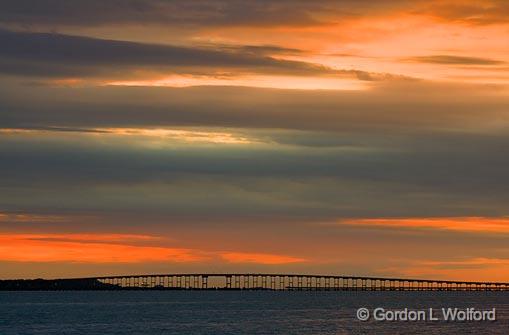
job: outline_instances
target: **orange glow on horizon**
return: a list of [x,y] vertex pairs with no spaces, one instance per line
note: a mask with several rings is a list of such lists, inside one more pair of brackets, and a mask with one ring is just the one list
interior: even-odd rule
[[266,264],[270,265],[294,263],[302,262],[307,261],[303,258],[300,258],[287,256],[277,255],[258,253],[247,253],[231,252],[221,253],[221,257],[229,262],[234,263],[251,263]]
[[431,278],[451,280],[456,280],[498,282],[507,282],[509,277],[509,259],[489,258],[480,257],[455,261],[426,261],[416,262],[410,266],[394,269],[399,274],[408,278]]
[[492,233],[509,233],[509,218],[502,217],[500,218],[476,217],[435,217],[431,218],[375,218],[357,219],[341,220],[341,224],[369,226],[374,226],[400,228],[434,229],[467,232]]

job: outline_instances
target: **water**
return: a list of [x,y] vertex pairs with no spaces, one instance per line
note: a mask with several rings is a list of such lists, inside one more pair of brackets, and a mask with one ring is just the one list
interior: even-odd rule
[[[176,334],[180,335],[209,334],[407,334],[509,334],[509,292],[274,292],[252,291],[118,291],[63,291],[59,292],[0,292],[0,335],[37,334],[123,334]],[[413,322],[359,321],[356,317],[356,311],[359,307],[394,309],[421,309],[436,308],[437,315],[441,307],[450,307],[488,309],[497,308],[497,321],[470,322],[420,321]]]

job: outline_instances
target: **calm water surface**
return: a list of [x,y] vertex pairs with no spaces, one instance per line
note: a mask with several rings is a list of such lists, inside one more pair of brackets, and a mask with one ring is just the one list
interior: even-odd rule
[[[131,291],[83,292],[0,292],[0,335],[38,334],[180,334],[392,334],[509,334],[509,293],[503,292],[276,292],[250,291]],[[359,321],[356,317],[356,311],[359,307],[394,309],[422,309],[435,308],[438,315],[442,307],[497,309],[497,322],[457,322],[433,321],[405,322]]]

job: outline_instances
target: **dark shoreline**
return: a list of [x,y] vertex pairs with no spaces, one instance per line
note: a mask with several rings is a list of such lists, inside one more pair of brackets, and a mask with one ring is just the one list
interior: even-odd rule
[[161,291],[199,291],[207,290],[211,291],[224,290],[240,290],[263,291],[271,291],[271,289],[263,288],[254,288],[244,289],[216,287],[202,288],[167,287],[160,286],[150,287],[125,287],[113,284],[102,283],[102,282],[96,279],[18,279],[14,280],[0,280],[0,291],[86,291],[138,291],[142,290]]

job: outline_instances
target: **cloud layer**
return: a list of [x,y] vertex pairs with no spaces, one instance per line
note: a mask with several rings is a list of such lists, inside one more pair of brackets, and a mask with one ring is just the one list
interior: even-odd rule
[[[326,67],[298,61],[280,60],[264,55],[269,50],[277,52],[278,48],[251,47],[211,49],[184,47],[109,40],[58,34],[17,32],[0,30],[0,43],[5,46],[0,53],[0,71],[6,74],[51,77],[84,77],[95,76],[113,78],[136,77],[136,71],[159,71],[169,73],[213,74],[217,72],[253,72],[301,75],[356,75],[355,71],[337,71]],[[363,77],[370,77],[367,73]]]
[[196,25],[205,26],[279,26],[284,25],[311,26],[329,23],[335,19],[356,16],[364,16],[403,11],[411,13],[425,13],[446,20],[455,20],[471,24],[488,24],[506,21],[507,2],[500,0],[491,0],[481,3],[471,0],[459,1],[416,1],[384,0],[375,2],[346,0],[336,1],[324,0],[316,1],[286,0],[275,2],[267,0],[258,0],[247,2],[236,0],[198,0],[188,1],[184,0],[170,1],[159,0],[131,1],[127,3],[117,0],[107,2],[96,0],[42,0],[38,1],[26,0],[8,0],[4,2],[0,22],[11,24],[79,25],[134,24]]
[[509,62],[507,1],[333,1],[147,0],[143,1],[53,0],[5,0],[0,11],[0,247],[0,277],[81,276],[161,272],[228,271],[292,272],[498,280],[507,274],[508,193]]

